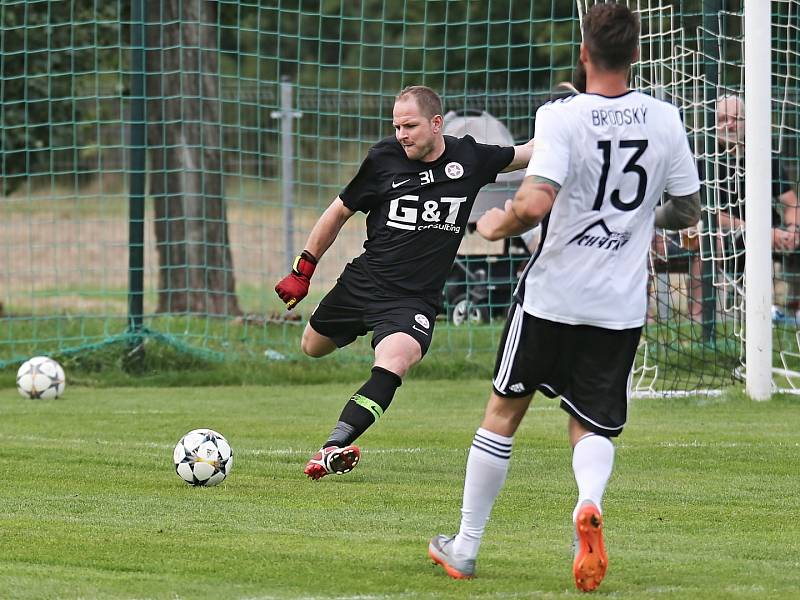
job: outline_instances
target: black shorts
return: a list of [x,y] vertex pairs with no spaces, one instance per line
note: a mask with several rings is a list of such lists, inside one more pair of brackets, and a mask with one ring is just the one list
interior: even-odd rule
[[496,394],[503,397],[524,397],[538,390],[552,398],[561,396],[561,407],[579,421],[587,429],[609,438],[620,434],[626,421],[632,368],[641,334],[641,327],[622,330],[614,330],[586,325],[570,325],[546,320],[525,313],[520,305],[515,303],[511,307],[498,352],[494,374],[493,387]]
[[362,274],[346,269],[335,285],[322,300],[311,316],[309,322],[315,331],[331,339],[340,348],[350,344],[357,338],[373,330],[372,343],[373,348],[388,335],[398,332],[406,333],[418,341],[423,357],[430,346],[435,323],[436,307],[420,298],[375,299],[374,284]]

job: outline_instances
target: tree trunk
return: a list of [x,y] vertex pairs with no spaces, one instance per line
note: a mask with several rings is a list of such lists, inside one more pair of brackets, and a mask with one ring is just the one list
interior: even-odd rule
[[228,231],[221,162],[221,134],[216,2],[207,0],[148,0],[146,45],[148,146],[150,153],[150,195],[154,198],[155,234],[159,265],[158,312],[227,315],[241,315],[235,288],[235,280]]

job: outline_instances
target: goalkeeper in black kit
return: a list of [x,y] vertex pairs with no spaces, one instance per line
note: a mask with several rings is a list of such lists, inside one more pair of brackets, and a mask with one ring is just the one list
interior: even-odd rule
[[477,143],[470,135],[459,138],[443,135],[442,103],[438,95],[426,86],[413,86],[403,89],[396,98],[393,110],[394,136],[383,139],[370,149],[357,174],[319,218],[290,274],[277,283],[275,290],[290,310],[307,295],[314,269],[347,220],[358,210],[367,214],[367,237],[362,254],[347,264],[339,279],[312,314],[302,336],[301,349],[308,356],[320,358],[372,331],[375,362],[368,380],[349,398],[325,443],[309,460],[303,472],[315,481],[331,473],[342,474],[350,471],[359,463],[360,449],[352,443],[385,413],[408,370],[420,361],[430,346],[442,290],[460,244],[474,200],[482,186],[495,181],[497,174],[526,167],[533,152],[533,140],[511,148]]

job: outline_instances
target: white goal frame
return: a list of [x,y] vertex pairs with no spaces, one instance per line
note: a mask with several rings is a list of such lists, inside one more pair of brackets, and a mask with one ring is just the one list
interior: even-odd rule
[[[773,335],[771,311],[773,300],[771,213],[763,210],[763,198],[771,198],[772,166],[771,144],[772,128],[771,106],[772,98],[772,0],[743,0],[743,53],[745,61],[743,95],[745,99],[745,149],[744,204],[747,217],[743,301],[741,320],[745,330],[741,332],[743,348],[745,386],[747,394],[754,400],[767,400],[776,389],[773,380]],[[669,8],[657,0],[627,0],[629,7],[641,14],[656,9]],[[581,25],[586,10],[592,5],[606,0],[576,0]],[[643,381],[651,376],[646,360],[637,376]],[[642,388],[645,392],[654,392],[645,382]]]
[[772,279],[771,214],[761,206],[763,198],[771,198],[771,136],[772,132],[771,121],[771,1],[744,0],[744,59],[746,66],[744,70],[745,120],[745,208],[747,219],[745,257],[745,332],[746,391],[753,400],[769,400],[772,390],[772,364],[773,346],[771,312],[773,296]]

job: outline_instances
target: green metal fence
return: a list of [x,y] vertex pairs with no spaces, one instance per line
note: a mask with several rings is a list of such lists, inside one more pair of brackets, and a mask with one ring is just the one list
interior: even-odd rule
[[[347,262],[359,253],[364,237],[363,217],[353,217],[318,269],[309,298],[288,315],[272,290],[318,217],[354,173],[369,146],[390,133],[393,96],[406,84],[426,84],[442,92],[446,110],[483,109],[498,118],[518,143],[533,136],[535,108],[551,98],[556,84],[570,79],[580,40],[581,0],[461,2],[365,0],[361,2],[146,0],[127,2],[5,0],[0,6],[0,207],[0,365],[10,365],[35,353],[77,352],[111,343],[165,342],[220,358],[269,360],[299,356],[298,339],[307,316]],[[713,127],[708,114],[718,92],[741,90],[741,6],[738,1],[632,2],[643,18],[642,61],[634,70],[634,85],[681,105],[700,162],[709,160]],[[637,374],[639,389],[654,392],[718,387],[732,381],[740,361],[740,310],[718,309],[723,288],[707,284],[706,316],[697,324],[689,318],[687,257],[662,261],[655,245],[651,322],[646,329]],[[432,353],[492,357],[520,255],[467,234],[460,260],[476,277],[459,282],[456,270],[447,287],[486,288],[476,301],[455,310],[452,292],[447,298]],[[775,59],[776,151],[797,156],[798,1],[773,1],[776,47]],[[779,351],[797,351],[793,327],[776,328]],[[369,344],[359,343],[333,360],[367,359]],[[705,280],[715,278],[712,261],[706,260]]]

